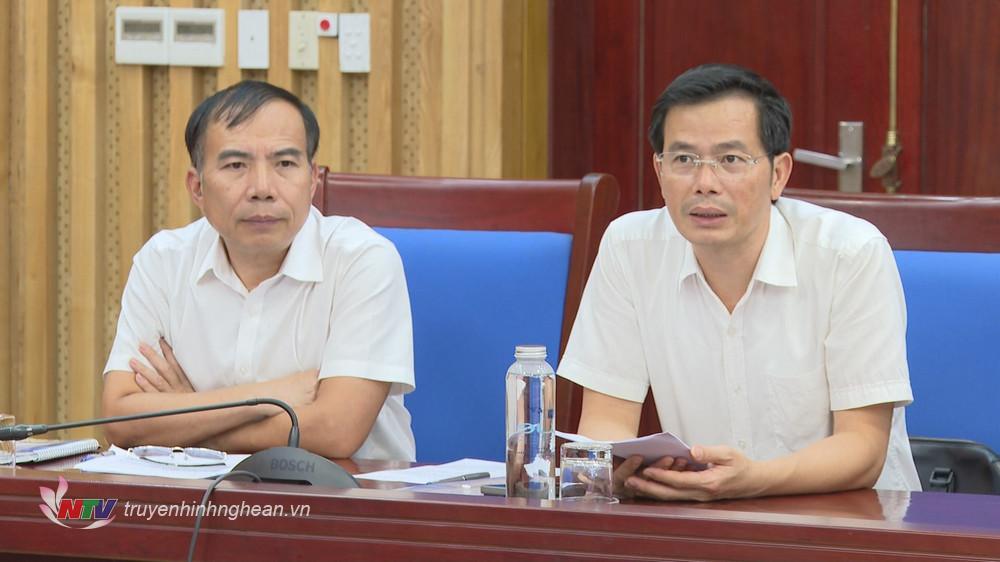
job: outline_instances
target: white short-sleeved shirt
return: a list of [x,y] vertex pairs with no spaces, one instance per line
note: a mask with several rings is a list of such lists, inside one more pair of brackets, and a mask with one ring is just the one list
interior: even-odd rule
[[137,346],[143,341],[157,348],[161,335],[170,345],[196,391],[274,379],[297,372],[319,368],[319,377],[349,376],[394,383],[370,433],[356,454],[356,458],[415,460],[415,443],[402,395],[414,389],[411,312],[401,260],[393,244],[356,219],[348,217],[323,217],[314,207],[294,240],[278,273],[249,292],[232,269],[218,232],[203,218],[183,228],[159,232],[136,254],[123,297],[117,332],[105,371],[130,371],[129,358],[142,359]]
[[832,412],[882,403],[895,403],[887,458],[876,488],[919,491],[920,486],[909,446],[903,407],[912,401],[905,350],[906,309],[899,275],[887,240],[873,225],[850,215],[793,199],[781,198],[771,209],[769,233],[747,291],[730,314],[706,282],[690,243],[678,232],[665,208],[628,214],[614,221],[605,233],[558,374],[598,392],[641,403],[651,387],[662,428],[691,443],[736,446],[751,458],[765,460],[788,454],[832,434]]

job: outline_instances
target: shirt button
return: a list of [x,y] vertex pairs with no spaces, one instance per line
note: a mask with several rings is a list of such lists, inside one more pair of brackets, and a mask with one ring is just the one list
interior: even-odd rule
[[727,334],[728,336],[733,337],[737,335],[737,330],[735,326],[729,326],[727,330]]
[[738,443],[740,449],[746,450],[746,445],[747,445],[745,441],[744,440],[740,440]]
[[743,389],[739,386],[736,386],[734,389],[734,393],[736,394],[740,394],[742,390]]

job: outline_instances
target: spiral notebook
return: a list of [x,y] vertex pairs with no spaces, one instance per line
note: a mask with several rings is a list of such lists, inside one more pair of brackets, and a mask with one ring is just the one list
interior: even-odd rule
[[[64,440],[40,440],[32,439],[16,442],[16,464],[39,462],[96,451],[101,447],[96,439]],[[0,460],[0,463],[9,463],[9,458]]]

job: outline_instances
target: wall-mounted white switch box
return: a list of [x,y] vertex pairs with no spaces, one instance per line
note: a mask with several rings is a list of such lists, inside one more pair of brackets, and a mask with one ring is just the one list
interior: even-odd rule
[[289,68],[299,70],[315,70],[319,69],[318,38],[316,31],[316,12],[306,11],[289,11],[288,39],[289,55]]
[[183,66],[218,67],[224,65],[225,51],[225,11],[221,9],[182,9],[174,8],[169,11],[170,25],[168,29],[169,51],[169,64]]
[[168,64],[168,8],[132,7],[117,7],[115,13],[116,20],[115,33],[115,60],[117,64],[135,64],[164,65]]
[[338,37],[338,13],[320,12],[316,12],[316,32],[319,37]]
[[342,13],[339,18],[339,37],[340,69],[342,73],[370,73],[370,19],[368,13]]
[[265,10],[239,10],[238,15],[238,67],[245,69],[267,69],[269,65],[269,12]]

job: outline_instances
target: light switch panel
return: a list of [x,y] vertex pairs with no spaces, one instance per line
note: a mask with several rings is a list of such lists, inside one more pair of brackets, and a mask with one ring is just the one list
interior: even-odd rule
[[269,12],[265,10],[239,10],[238,15],[238,67],[245,69],[267,69],[269,65]]
[[297,70],[318,70],[319,64],[318,37],[316,31],[316,12],[302,11],[289,11],[288,41],[289,53],[289,68]]
[[344,13],[339,16],[339,36],[340,70],[344,73],[370,73],[370,19],[368,13]]

